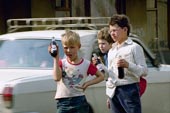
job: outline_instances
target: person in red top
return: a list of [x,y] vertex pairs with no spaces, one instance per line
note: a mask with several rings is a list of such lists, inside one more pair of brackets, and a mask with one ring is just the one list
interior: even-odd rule
[[[57,84],[57,89],[56,93],[55,98],[57,102],[57,113],[88,113],[89,109],[89,108],[84,92],[88,86],[99,83],[100,82],[104,80],[104,75],[89,61],[83,58],[78,56],[78,52],[81,46],[80,40],[80,36],[75,32],[71,31],[65,31],[67,32],[62,35],[62,39],[61,39],[64,50],[64,52],[66,56],[66,58],[60,60],[59,57],[59,52],[57,54],[54,58],[53,56],[54,63],[53,72],[53,77]],[[89,74],[97,76],[92,79],[86,82],[86,78]],[[51,47],[49,45],[48,50],[50,53]],[[58,51],[59,51],[59,47],[58,49],[57,47]]]

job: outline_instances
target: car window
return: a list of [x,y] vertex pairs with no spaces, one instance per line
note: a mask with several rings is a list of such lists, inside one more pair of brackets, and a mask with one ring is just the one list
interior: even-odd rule
[[144,52],[145,57],[146,61],[147,67],[154,67],[151,60],[150,59],[146,53]]
[[[51,41],[52,40],[42,39],[26,39],[22,40],[6,40],[0,41],[0,68],[10,67],[11,68],[29,68],[33,67],[42,68],[49,68],[53,66],[53,62],[51,57],[48,52],[47,48]],[[64,55],[63,50],[62,44],[61,46],[61,41],[58,40],[57,43],[59,45],[60,51],[60,57],[61,59]]]
[[148,54],[144,48],[138,41],[134,40],[133,41],[140,45],[143,49],[146,61],[147,67],[154,67],[153,62],[153,60]]

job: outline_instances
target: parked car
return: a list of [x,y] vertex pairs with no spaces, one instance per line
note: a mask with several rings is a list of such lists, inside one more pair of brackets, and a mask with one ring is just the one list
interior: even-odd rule
[[[62,49],[61,45],[60,37],[66,30],[42,30],[40,31],[21,32],[15,33],[11,33],[4,35],[0,36],[0,74],[0,113],[54,113],[56,110],[56,103],[54,99],[56,88],[56,84],[52,77],[52,57],[48,54],[47,49],[52,37],[55,37],[60,48]],[[145,45],[139,38],[134,35],[131,35],[130,38],[139,44],[143,47],[149,71],[147,78],[148,84],[145,94],[142,97],[142,103],[143,113],[170,113],[170,75],[169,76],[170,69],[170,65],[158,63],[156,58],[154,55]],[[107,109],[106,102],[107,97],[105,93],[105,81],[100,83],[89,87],[85,92],[90,108],[90,113],[109,113],[109,110]],[[87,59],[91,60],[92,52],[98,51],[97,40],[96,36],[98,29],[84,30],[80,30],[79,28],[76,32],[80,35],[81,39],[82,46],[79,54]],[[64,57],[63,50],[60,51],[61,58]],[[95,27],[90,24],[90,28]],[[5,50],[1,49],[4,45]],[[92,79],[90,75],[88,79]],[[71,25],[72,27],[75,25]]]

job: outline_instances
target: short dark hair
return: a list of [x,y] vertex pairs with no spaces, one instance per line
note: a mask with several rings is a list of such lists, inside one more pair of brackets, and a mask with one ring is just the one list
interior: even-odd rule
[[114,42],[109,33],[109,28],[107,27],[102,28],[99,32],[98,31],[97,38],[102,40],[106,40],[109,44],[114,43]]
[[130,31],[131,28],[129,27],[131,26],[130,23],[128,16],[127,16],[123,14],[116,14],[112,16],[109,22],[110,23],[108,24],[112,26],[116,24],[122,28],[125,27],[127,27],[128,31],[127,30],[127,35],[129,35]]

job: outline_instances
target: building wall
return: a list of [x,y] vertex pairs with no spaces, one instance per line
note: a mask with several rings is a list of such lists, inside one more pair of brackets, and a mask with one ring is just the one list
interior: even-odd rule
[[147,3],[147,11],[146,9],[147,17],[147,30],[146,28],[147,32],[148,40],[148,45],[149,47],[154,49],[155,47],[156,49],[157,38],[156,40],[157,35],[156,37],[157,33],[156,25],[157,21],[156,23],[157,19],[156,21],[157,17],[156,19],[156,11],[157,11],[155,7],[155,0],[148,0]]
[[159,48],[162,49],[168,48],[168,35],[167,31],[168,27],[167,12],[167,0],[157,0],[157,3],[155,3],[155,0],[148,0],[147,3],[147,11],[146,9],[147,17],[147,22],[146,20],[147,26],[147,32],[148,40],[147,38],[148,43],[147,43],[150,48],[157,49]]
[[141,0],[139,3],[139,0],[128,0],[126,3],[126,14],[129,16],[131,24],[132,24],[132,28],[131,32],[138,35],[140,38],[146,42],[148,42],[147,39],[148,39],[147,32],[147,22],[146,7],[146,0]]
[[168,46],[168,28],[167,30],[168,26],[168,22],[167,22],[168,20],[167,15],[168,17],[167,13],[168,15],[167,10],[167,0],[158,0],[158,5],[157,3],[158,9],[158,15],[157,19],[158,17],[158,23],[157,21],[158,25],[157,28],[158,26],[158,38],[160,43],[159,44],[160,47],[163,48],[167,48]]
[[[37,18],[47,17],[74,16],[87,16],[89,15],[93,17],[105,16],[109,16],[109,17],[116,13],[117,13],[115,6],[115,1],[117,0],[65,0],[68,1],[66,2],[71,1],[71,5],[69,10],[58,10],[54,7],[56,6],[55,0],[32,0],[28,2],[28,0],[23,0],[19,2],[17,1],[19,0],[13,0],[12,5],[10,0],[0,0],[0,34],[1,34],[5,33],[7,28],[6,24],[6,20],[10,18],[30,18],[28,17]],[[157,0],[157,8],[155,6],[155,2],[156,0],[126,0],[126,13],[129,17],[132,25],[132,33],[134,33],[138,35],[150,48],[154,48],[155,49],[159,47],[167,48],[168,42],[168,24],[167,13],[168,15],[167,8],[167,0]],[[86,9],[90,9],[90,12],[87,13]],[[85,2],[90,2],[89,4],[85,4]]]
[[132,25],[132,33],[134,33],[138,35],[148,46],[149,47],[154,50],[159,48],[162,49],[167,49],[168,47],[168,35],[167,31],[168,27],[167,12],[167,0],[157,0],[157,3],[155,2],[156,0],[141,0],[140,2],[137,0],[128,0],[126,3],[126,13],[129,17],[131,21]]
[[32,0],[31,8],[32,6],[31,11],[32,18],[42,18],[45,17],[43,18],[48,17],[55,17],[55,2],[52,2],[56,0],[54,0]]
[[71,14],[74,18],[74,16],[80,17],[81,16],[85,16],[85,8],[86,6],[84,4],[84,0],[72,0],[72,9]]
[[108,17],[112,16],[112,15],[117,13],[115,6],[115,0],[91,0],[91,16],[96,17],[100,17],[101,16],[105,17],[110,16]]

